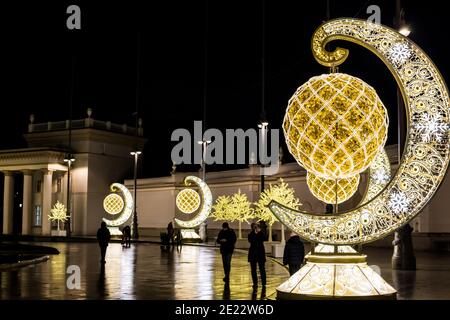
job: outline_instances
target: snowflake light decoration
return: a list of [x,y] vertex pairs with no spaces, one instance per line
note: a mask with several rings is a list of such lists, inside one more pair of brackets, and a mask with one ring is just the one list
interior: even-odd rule
[[439,142],[443,142],[444,138],[448,133],[449,128],[448,124],[444,122],[442,118],[436,115],[431,115],[428,113],[423,113],[421,117],[421,121],[417,123],[415,127],[421,135],[422,141],[428,143],[434,141]]
[[388,180],[389,182],[390,176],[384,172],[380,171],[378,171],[374,173],[371,178],[378,184],[385,184]]
[[389,205],[391,209],[395,214],[399,214],[404,213],[408,210],[409,206],[410,200],[404,193],[400,192],[395,192],[393,193],[392,193],[390,198]]
[[411,56],[411,51],[410,49],[406,43],[394,43],[388,51],[387,54],[388,59],[394,64],[398,66],[399,66],[405,63]]

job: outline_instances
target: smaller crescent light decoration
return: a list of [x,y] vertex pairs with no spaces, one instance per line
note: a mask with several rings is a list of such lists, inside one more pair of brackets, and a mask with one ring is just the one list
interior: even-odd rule
[[[197,195],[199,194],[192,189],[188,188],[183,190],[178,194],[176,204],[178,208],[181,212],[188,213],[192,213],[199,210],[198,214],[190,220],[186,221],[181,220],[174,218],[176,224],[182,228],[188,229],[197,227],[207,219],[211,211],[212,205],[212,195],[210,189],[206,183],[201,179],[195,176],[187,176],[184,180],[184,185],[189,186],[191,182],[197,185],[200,191],[201,206],[199,202],[199,208],[190,212],[184,212],[186,211],[191,211],[195,206],[191,208],[191,204],[187,210],[186,201],[180,201],[180,205],[178,200],[184,199],[188,192],[189,192],[190,196],[195,197],[192,193],[193,190]],[[195,204],[195,200],[193,200],[193,204]],[[179,197],[180,193],[182,196]],[[185,191],[187,190],[192,190],[190,191]]]
[[132,196],[130,192],[124,185],[117,183],[113,183],[110,187],[111,193],[104,198],[103,204],[104,210],[109,214],[118,216],[116,219],[112,220],[104,218],[102,220],[110,227],[117,227],[122,225],[128,221],[131,216],[133,212],[134,205],[134,201]]

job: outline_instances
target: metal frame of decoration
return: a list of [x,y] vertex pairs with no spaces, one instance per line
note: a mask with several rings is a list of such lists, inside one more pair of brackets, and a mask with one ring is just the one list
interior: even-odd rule
[[195,176],[188,176],[184,178],[184,185],[189,186],[191,182],[198,186],[201,195],[202,201],[201,207],[198,214],[192,219],[188,221],[183,221],[176,218],[174,219],[177,225],[182,228],[189,229],[196,228],[207,219],[211,211],[212,205],[212,195],[210,189],[206,183],[201,179]]
[[315,59],[324,66],[335,67],[343,63],[349,55],[348,49],[338,48],[332,52],[325,51],[325,47],[330,41],[343,40],[358,44],[374,53],[384,62],[395,78],[402,94],[407,114],[407,135],[404,152],[396,174],[386,187],[373,199],[350,211],[332,215],[308,213],[287,208],[273,201],[268,206],[279,220],[303,238],[313,242],[338,245],[347,245],[371,242],[386,236],[414,218],[430,200],[437,190],[445,175],[449,162],[450,143],[449,139],[450,117],[450,104],[448,90],[442,76],[430,58],[412,41],[395,30],[381,25],[358,19],[342,18],[325,22],[315,32],[312,39],[312,49]]

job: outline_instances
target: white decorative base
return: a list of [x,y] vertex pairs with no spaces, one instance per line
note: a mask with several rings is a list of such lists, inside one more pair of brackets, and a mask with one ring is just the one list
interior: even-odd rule
[[285,245],[280,243],[273,243],[272,246],[272,251],[271,253],[272,257],[277,258],[282,258],[284,254],[284,251]]
[[122,233],[118,227],[115,227],[109,226],[107,227],[110,232],[111,236],[122,236]]
[[181,232],[182,240],[188,242],[201,242],[201,240],[200,236],[196,233],[194,229],[181,229]]
[[51,236],[59,236],[63,237],[67,236],[67,234],[66,230],[52,230],[51,232]]
[[277,299],[284,299],[288,300],[301,299],[396,299],[396,290],[391,286],[377,273],[371,268],[367,264],[365,255],[360,254],[348,246],[342,246],[338,247],[338,252],[334,252],[334,246],[317,245],[314,252],[310,253],[306,256],[307,263],[295,274],[277,288]]

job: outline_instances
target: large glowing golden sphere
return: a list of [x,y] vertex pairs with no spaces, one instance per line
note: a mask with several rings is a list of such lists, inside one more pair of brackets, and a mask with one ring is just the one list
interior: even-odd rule
[[307,171],[326,178],[349,178],[366,169],[384,145],[387,137],[388,121],[387,111],[374,89],[359,78],[337,72],[314,77],[298,88],[289,101],[283,123],[283,128],[287,145],[290,152],[300,165],[304,167]]
[[176,198],[176,204],[178,209],[182,212],[188,214],[190,214],[196,211],[200,206],[201,201],[200,196],[195,190],[188,188],[186,188],[179,192]]
[[105,198],[103,202],[103,206],[105,211],[110,214],[113,215],[121,213],[124,208],[124,202],[123,198],[119,195],[115,193],[112,193],[105,197]]
[[307,176],[307,184],[312,194],[318,199],[326,203],[331,204],[338,204],[343,202],[347,200],[354,195],[355,192],[357,191],[360,180],[360,176],[361,175],[357,174],[349,178],[338,179],[338,180],[324,178],[316,175],[308,171]]

